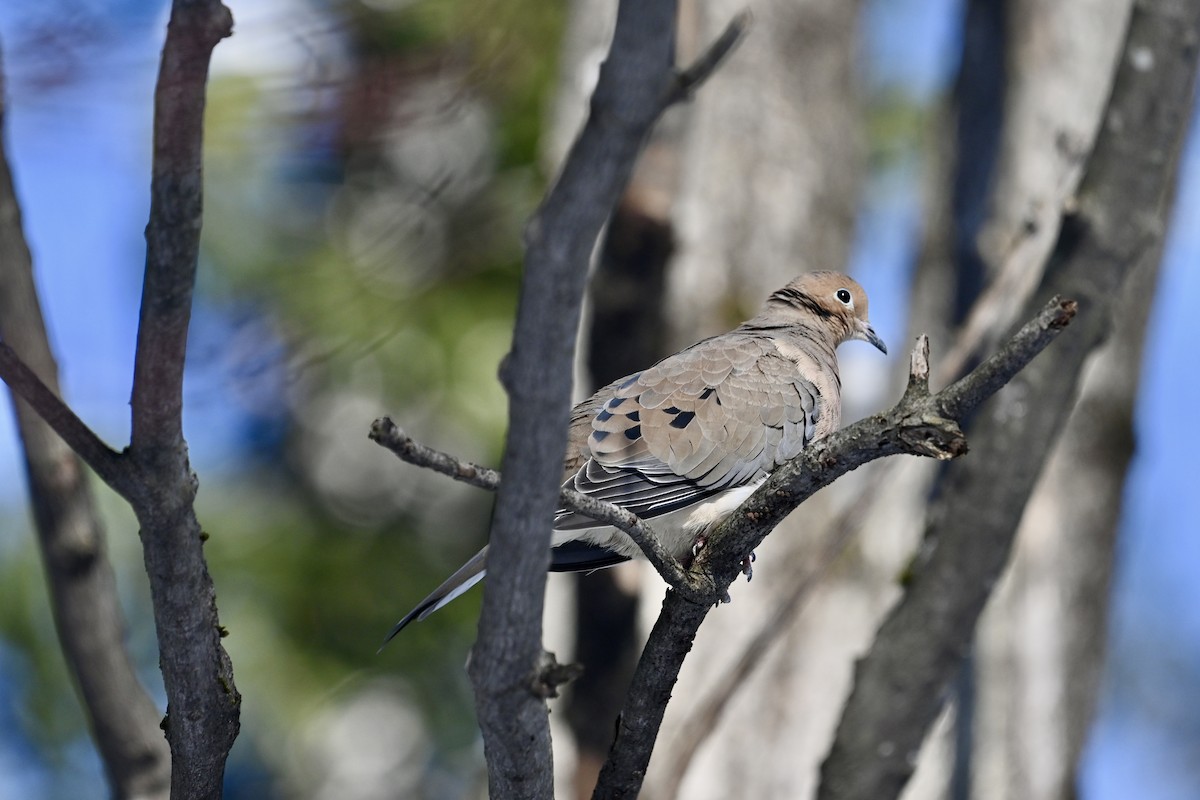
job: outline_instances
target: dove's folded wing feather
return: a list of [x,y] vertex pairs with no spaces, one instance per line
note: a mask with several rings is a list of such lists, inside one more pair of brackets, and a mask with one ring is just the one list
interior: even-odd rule
[[[621,505],[642,518],[653,518],[694,504],[728,489],[755,483],[786,459],[794,457],[811,439],[821,412],[816,387],[801,375],[796,363],[780,354],[771,338],[749,334],[733,334],[700,343],[614,385],[592,419],[590,435],[579,456],[591,455],[566,483],[580,492]],[[559,530],[583,529],[595,524],[586,517],[561,511],[554,526]]]

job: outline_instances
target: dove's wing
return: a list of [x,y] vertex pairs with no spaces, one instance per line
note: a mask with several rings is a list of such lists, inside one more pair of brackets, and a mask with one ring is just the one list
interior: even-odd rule
[[[782,355],[770,337],[736,332],[706,340],[618,383],[593,419],[587,445],[590,456],[566,483],[581,492],[622,506],[643,518],[654,518],[701,502],[725,490],[756,482],[780,463],[796,456],[813,437],[822,409],[814,382],[803,376],[795,361]],[[584,516],[561,511],[554,526],[560,530],[583,529],[596,524]]]

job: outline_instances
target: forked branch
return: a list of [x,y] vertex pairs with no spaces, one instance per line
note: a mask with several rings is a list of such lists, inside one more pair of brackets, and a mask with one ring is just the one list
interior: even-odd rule
[[[929,349],[927,337],[920,337],[911,355],[909,383],[901,400],[891,409],[858,422],[813,445],[798,458],[778,469],[746,502],[709,537],[707,545],[688,571],[662,550],[648,525],[623,509],[564,490],[559,498],[564,508],[580,512],[625,531],[640,546],[672,589],[639,664],[608,763],[602,771],[595,798],[635,797],[639,790],[666,704],[697,629],[715,601],[724,596],[739,573],[741,557],[755,549],[779,522],[811,495],[845,473],[878,458],[902,453],[948,460],[966,452],[967,442],[958,424],[1020,372],[1070,323],[1077,311],[1076,302],[1056,297],[994,354],[964,378],[932,395],[929,390]],[[386,418],[374,422],[370,437],[405,460],[489,490],[499,489],[501,474],[419,445]]]

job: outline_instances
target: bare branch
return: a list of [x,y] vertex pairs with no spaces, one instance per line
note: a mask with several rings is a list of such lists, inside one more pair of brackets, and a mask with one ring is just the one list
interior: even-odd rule
[[[124,496],[130,491],[130,464],[122,463],[122,455],[110,447],[96,434],[62,401],[57,392],[46,385],[9,345],[7,341],[0,341],[0,377],[14,393],[27,403],[96,473],[105,483]],[[12,333],[5,336],[6,340],[12,338]]]
[[[907,464],[900,461],[882,462],[872,478],[872,491],[842,511],[833,522],[827,539],[820,551],[804,564],[804,571],[796,576],[793,585],[774,606],[769,615],[755,622],[755,632],[738,658],[714,684],[706,696],[697,701],[686,721],[680,724],[672,747],[673,761],[667,772],[672,788],[677,789],[693,757],[715,728],[729,701],[756,668],[764,662],[765,653],[779,640],[778,632],[786,627],[816,587],[826,577],[834,563],[840,560],[878,498],[886,496]],[[927,397],[930,370],[928,336],[920,335],[910,357],[910,374],[905,396]],[[947,356],[943,356],[938,366],[939,372],[946,372],[943,365]],[[954,344],[950,350],[957,353],[961,348]]]
[[209,58],[215,45],[232,32],[232,15],[218,0],[174,0],[156,88],[150,218],[146,229],[147,255],[136,350],[132,394],[131,452],[139,458],[151,457],[154,451],[175,451],[182,441],[182,382],[197,263],[202,214],[202,140]]
[[214,46],[232,31],[232,15],[218,0],[174,0],[156,87],[150,218],[147,227],[147,252],[132,397],[132,442],[126,454],[120,456],[104,445],[6,345],[0,347],[0,373],[96,471],[131,503],[140,523],[169,712],[162,726],[171,749],[171,798],[208,798],[220,795],[226,759],[239,729],[240,700],[227,653],[222,646],[213,585],[202,550],[204,537],[192,507],[197,487],[182,434],[182,379],[198,253],[202,205],[202,136],[208,66]]
[[[822,772],[819,799],[895,798],[912,774],[915,754],[943,703],[946,688],[970,645],[978,618],[1008,560],[1021,515],[1046,458],[1070,412],[1084,362],[1109,330],[1113,299],[1132,268],[1160,241],[1164,227],[1164,208],[1194,96],[1200,29],[1200,0],[1148,0],[1135,4],[1104,121],[1079,190],[1075,212],[1065,218],[1040,290],[1069,292],[1080,301],[1079,330],[1021,375],[1019,387],[985,409],[972,430],[972,442],[979,456],[949,470],[940,500],[932,507],[920,561],[914,565],[907,593],[881,626],[871,653],[856,666],[855,685]],[[964,398],[985,390],[986,379],[963,393]]]
[[501,477],[498,471],[460,459],[417,442],[401,429],[388,416],[373,421],[368,438],[392,452],[403,461],[441,473],[461,482],[490,491],[498,491],[501,484]]
[[172,754],[171,795],[172,799],[220,797],[226,760],[239,730],[241,697],[234,684],[232,666],[222,643],[213,584],[203,552],[204,538],[193,505],[197,487],[182,432],[182,380],[202,217],[202,132],[209,61],[215,45],[232,31],[232,14],[217,0],[174,0],[156,86],[150,216],[146,231],[147,253],[132,391],[132,436],[128,456],[141,474],[131,501],[140,524],[145,565],[149,577],[168,711],[164,726]]
[[1060,301],[1056,298],[1033,319],[1027,323],[991,358],[943,392],[938,408],[941,414],[959,420],[968,412],[964,409],[975,409],[1015,375],[1006,368],[1011,357],[1016,357],[1030,346],[1037,346],[1039,350],[1055,337],[1060,330],[1068,324],[1078,311],[1077,303],[1072,300]]
[[661,112],[674,69],[676,0],[621,0],[609,55],[602,65],[587,120],[549,194],[526,229],[526,258],[512,349],[500,376],[510,398],[508,436],[502,467],[507,480],[498,493],[489,540],[488,569],[478,635],[469,666],[488,765],[491,797],[553,797],[549,727],[544,700],[526,688],[541,656],[541,618],[551,530],[529,531],[529,520],[550,519],[557,502],[561,457],[565,450],[571,383],[571,364],[588,261],[600,231],[624,189],[640,149]]
[[[591,497],[570,489],[562,488],[559,495],[561,507],[584,515],[600,523],[614,526],[629,535],[667,583],[674,589],[695,602],[710,603],[716,600],[711,584],[702,582],[701,577],[687,573],[679,562],[664,548],[650,525],[627,510],[608,502]],[[501,474],[495,470],[464,461],[415,441],[385,416],[372,424],[370,438],[408,463],[427,468],[473,486],[491,491],[498,491],[501,485]]]
[[[124,623],[112,567],[107,557],[105,536],[78,452],[117,491],[132,470],[58,398],[57,366],[49,344],[7,156],[0,143],[0,337],[0,373],[12,391],[37,539],[46,573],[51,609],[66,665],[75,684],[114,797],[166,798],[169,785],[169,751],[159,728],[160,710],[141,684],[126,649]],[[10,343],[27,356],[28,365],[17,356]]]
[[[835,520],[820,550],[804,561],[799,572],[789,576],[790,586],[767,614],[754,620],[754,631],[734,662],[707,687],[703,695],[690,697],[688,714],[684,721],[672,726],[670,750],[671,761],[666,770],[667,778],[663,785],[663,797],[678,797],[680,786],[695,755],[715,731],[732,698],[747,685],[751,675],[766,662],[767,655],[774,646],[788,640],[779,632],[787,630],[815,589],[825,581],[861,528],[872,507],[869,497],[852,503]],[[881,464],[894,467],[905,462],[892,461]]]
[[744,9],[733,17],[722,33],[695,62],[685,69],[678,72],[671,86],[665,101],[667,106],[690,99],[698,88],[711,76],[742,40],[750,27],[753,17],[749,9]]
[[671,588],[696,603],[710,605],[720,601],[723,594],[716,593],[714,585],[704,574],[685,571],[682,565],[661,545],[661,541],[650,525],[629,511],[605,501],[568,489],[563,489],[559,497],[563,507],[580,513],[594,520],[611,525],[625,532],[639,547],[645,556]]
[[[904,453],[950,459],[967,451],[958,422],[1020,371],[1057,336],[1075,314],[1075,303],[1054,298],[1036,317],[966,379],[933,395],[921,396],[920,388],[927,375],[926,341],[919,339],[912,358],[909,390],[893,409],[860,421],[812,445],[796,459],[781,467],[711,535],[692,570],[711,571],[718,590],[725,591],[739,574],[741,557],[753,550],[778,523],[807,498],[843,474],[879,457]],[[610,756],[601,772],[594,798],[634,798],[640,789],[665,708],[686,654],[708,610],[672,593],[668,593],[662,612],[639,662]],[[958,416],[946,416],[944,409],[953,409]]]

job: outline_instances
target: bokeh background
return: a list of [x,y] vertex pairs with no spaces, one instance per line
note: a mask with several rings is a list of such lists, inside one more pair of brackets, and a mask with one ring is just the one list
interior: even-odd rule
[[[561,98],[585,94],[596,60],[567,35],[582,3],[517,0],[262,0],[232,4],[236,35],[216,48],[208,105],[205,228],[185,390],[185,429],[201,484],[198,506],[244,708],[243,731],[230,761],[227,796],[234,798],[455,798],[479,794],[483,759],[464,669],[480,598],[475,592],[409,631],[380,656],[374,651],[392,623],[482,543],[491,498],[402,464],[366,440],[370,420],[387,413],[425,442],[486,464],[498,463],[507,408],[495,371],[508,346],[520,272],[520,229],[539,201],[577,115]],[[151,98],[167,10],[163,0],[48,0],[0,5],[8,148],[65,395],[82,417],[113,444],[128,441],[128,400],[148,209]],[[1136,450],[1124,494],[1099,714],[1079,771],[1080,796],[1092,800],[1200,798],[1200,475],[1195,466],[1200,377],[1193,367],[1200,295],[1200,147],[1192,141],[1181,160],[1177,202],[1148,331],[1137,401]],[[893,352],[886,365],[853,344],[842,349],[851,419],[891,401],[895,364],[904,360],[914,269],[927,238],[929,173],[964,50],[965,0],[869,0],[853,7],[854,38],[833,42],[854,68],[862,126],[846,134],[865,154],[842,260],[871,293],[872,318]],[[0,422],[0,798],[105,797],[102,773],[58,652],[25,500],[19,448],[6,404]],[[133,515],[97,481],[136,661],[147,686],[162,701],[153,626]],[[705,331],[678,307],[701,290],[718,321],[750,311],[777,275],[836,263],[772,265],[761,282],[730,277],[672,288],[677,339]],[[769,14],[760,20],[729,67],[751,60],[772,27]],[[754,244],[746,242],[744,271],[756,270]],[[657,606],[658,585],[646,579],[647,607]]]

